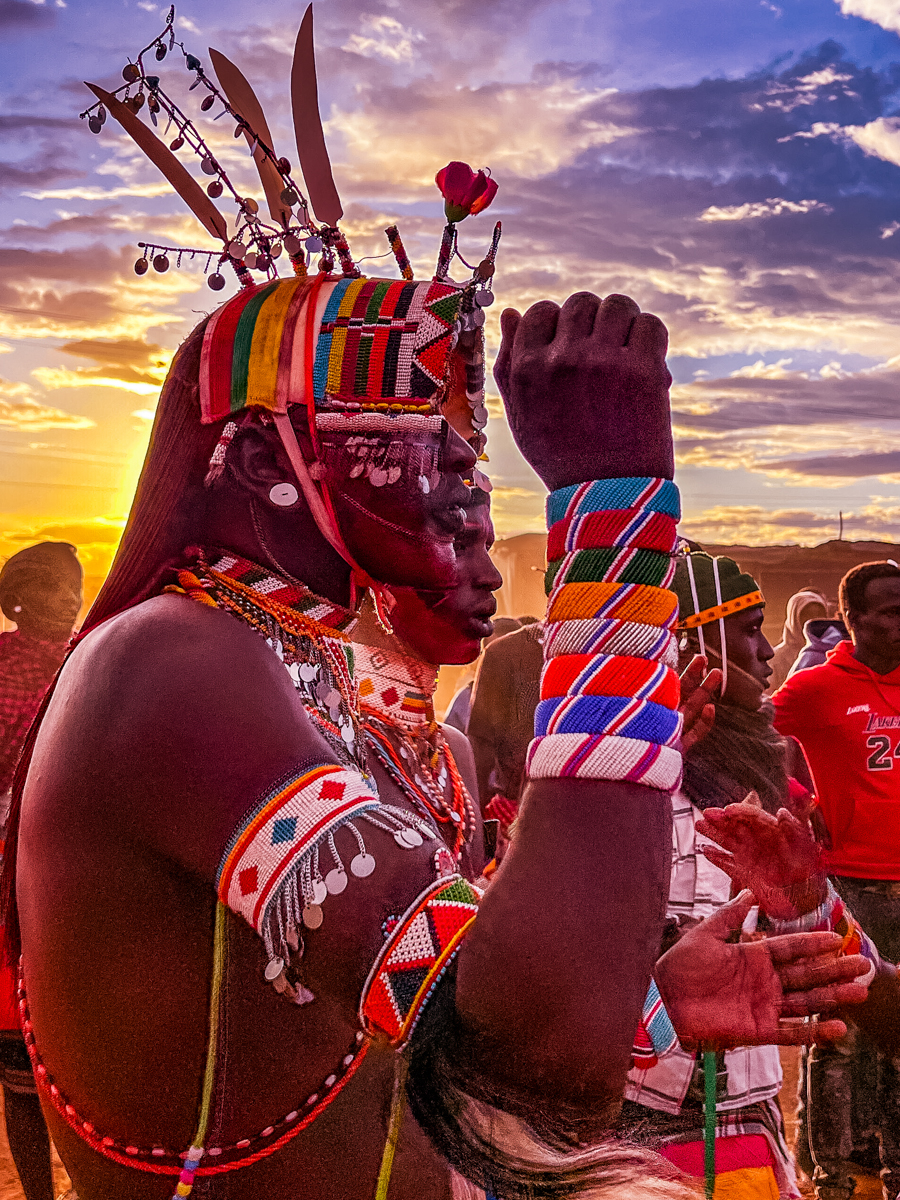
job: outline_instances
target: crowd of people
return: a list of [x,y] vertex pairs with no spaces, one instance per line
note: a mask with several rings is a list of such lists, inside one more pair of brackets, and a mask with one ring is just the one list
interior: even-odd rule
[[[128,523],[108,577],[74,638],[82,575],[71,546],[43,543],[9,559],[0,576],[0,607],[16,629],[0,637],[4,819],[0,1068],[9,1141],[28,1200],[51,1198],[50,1138],[80,1200],[288,1200],[561,1200],[565,1198],[768,1200],[799,1195],[780,1104],[780,1046],[806,1048],[805,1132],[815,1186],[825,1200],[857,1194],[860,1176],[877,1165],[889,1200],[899,1191],[892,1120],[900,1039],[899,845],[892,771],[900,746],[900,568],[888,561],[851,570],[838,597],[844,632],[819,666],[809,664],[828,603],[810,590],[792,602],[778,659],[787,681],[767,696],[775,653],[763,633],[764,594],[739,564],[679,538],[665,325],[626,296],[585,293],[503,312],[495,378],[516,445],[547,489],[547,607],[540,619],[498,623],[484,429],[485,320],[501,227],[465,285],[450,279],[459,221],[489,205],[497,183],[457,162],[437,173],[447,218],[434,277],[416,282],[395,226],[387,231],[402,279],[366,279],[351,258],[317,113],[310,13],[298,36],[293,95],[298,150],[310,201],[299,201],[288,161],[266,147],[251,85],[221,54],[215,69],[245,103],[239,114],[278,227],[266,231],[245,199],[241,227],[272,255],[227,242],[242,287],[186,336],[167,375]],[[136,115],[141,103],[94,88],[103,109],[133,136],[211,230],[226,228],[212,202]],[[442,724],[433,709],[439,668],[481,656]],[[123,77],[169,102],[138,59]],[[295,273],[281,279],[273,266],[275,233]]]

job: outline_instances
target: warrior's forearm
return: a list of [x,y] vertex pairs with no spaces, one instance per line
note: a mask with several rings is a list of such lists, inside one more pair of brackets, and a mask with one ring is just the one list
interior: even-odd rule
[[519,1092],[586,1106],[620,1098],[631,1059],[634,1034],[661,940],[671,851],[669,794],[626,782],[543,780],[528,785],[516,838],[486,897],[459,956],[457,1009],[485,1074]]
[[[457,1000],[460,1017],[492,1061],[491,1075],[503,1074],[513,1088],[549,1093],[574,1103],[619,1095],[630,1061],[633,1038],[661,938],[670,862],[670,811],[668,792],[680,776],[677,656],[671,631],[678,604],[666,586],[672,575],[679,496],[670,480],[636,478],[598,481],[552,492],[548,502],[548,576],[551,586],[544,645],[545,663],[528,767],[529,781],[514,846],[486,899],[460,959]],[[541,997],[540,1028],[535,1028],[535,996]]]

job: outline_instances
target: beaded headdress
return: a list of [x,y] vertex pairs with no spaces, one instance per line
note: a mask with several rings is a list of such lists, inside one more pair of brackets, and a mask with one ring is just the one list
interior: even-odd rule
[[[226,287],[222,267],[232,266],[242,290],[212,316],[205,335],[201,387],[202,421],[213,422],[252,406],[280,413],[302,398],[313,412],[440,414],[480,452],[484,444],[484,308],[494,300],[490,288],[500,231],[497,223],[489,250],[462,285],[449,278],[449,270],[457,251],[457,221],[488,206],[497,186],[485,173],[454,162],[437,174],[448,218],[432,280],[416,282],[396,225],[385,230],[402,277],[400,281],[363,278],[338,223],[344,213],[330,167],[319,111],[310,4],[298,32],[292,69],[291,97],[297,148],[307,195],[294,178],[289,159],[276,155],[262,107],[243,73],[219,51],[209,50],[218,85],[207,75],[200,60],[174,38],[174,7],[170,8],[163,31],[123,69],[124,84],[114,94],[89,84],[99,101],[81,114],[96,134],[111,114],[164,175],[211,235],[223,243],[219,252],[143,243],[135,272],[166,271],[172,261],[201,260],[213,291]],[[270,220],[264,220],[256,199],[241,196],[198,127],[146,66],[162,61],[177,47],[195,78],[190,90],[202,88],[201,112],[230,117],[248,143],[262,183]],[[204,190],[174,154],[185,147],[193,151],[210,180]],[[228,193],[238,207],[234,230],[213,202]],[[137,115],[144,109],[155,128],[163,118],[175,136],[168,146]],[[285,255],[294,277],[279,280],[277,263]],[[314,256],[318,256],[316,279],[309,277]],[[314,401],[304,392],[312,381]]]

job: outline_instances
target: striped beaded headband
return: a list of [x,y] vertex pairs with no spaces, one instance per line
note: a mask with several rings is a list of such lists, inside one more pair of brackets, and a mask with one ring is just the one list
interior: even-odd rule
[[358,279],[320,280],[311,283],[302,279],[277,280],[243,290],[215,312],[204,334],[200,378],[201,421],[207,425],[254,406],[284,415],[290,403],[309,402],[307,383],[312,376],[315,412],[439,414],[449,383],[461,291],[447,283]]
[[699,627],[746,609],[765,605],[765,601],[760,591],[756,590],[738,598],[729,600],[713,607],[687,617],[680,621],[676,627],[679,632]]

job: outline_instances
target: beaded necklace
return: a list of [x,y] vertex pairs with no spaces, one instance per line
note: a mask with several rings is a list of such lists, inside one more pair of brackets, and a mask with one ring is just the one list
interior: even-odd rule
[[356,613],[316,596],[299,581],[289,581],[235,554],[222,553],[211,565],[201,549],[194,565],[177,571],[178,583],[163,590],[184,593],[196,600],[232,613],[260,633],[286,668],[304,706],[342,762],[352,765],[367,775],[365,740],[359,737],[360,719],[358,692],[354,680],[354,648],[344,630],[356,621]]
[[[437,670],[415,658],[392,650],[358,644],[356,648],[356,666],[365,740],[368,747],[393,781],[422,813],[439,824],[457,860],[474,833],[476,822],[474,807],[443,733],[435,719],[432,700],[436,686]],[[450,796],[446,794],[449,782]]]

